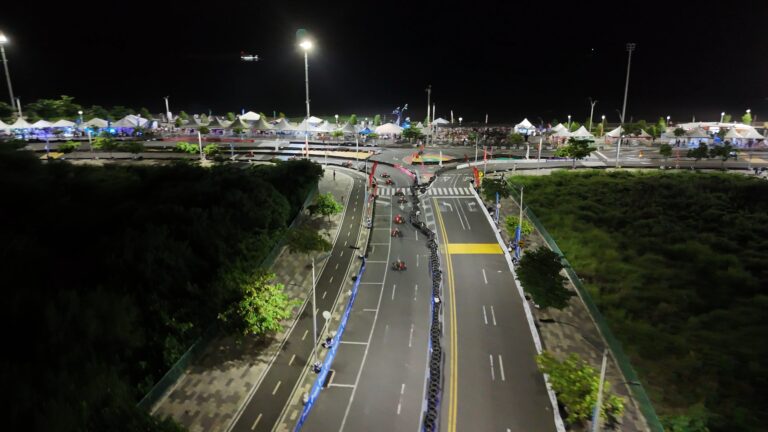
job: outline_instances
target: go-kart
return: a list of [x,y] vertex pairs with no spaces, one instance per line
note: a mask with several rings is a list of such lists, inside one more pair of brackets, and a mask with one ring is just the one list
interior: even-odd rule
[[404,196],[399,196],[398,199],[398,203],[405,203],[407,202],[407,198]]
[[390,185],[394,184],[393,180],[391,178],[387,178],[384,182],[385,185]]
[[386,178],[390,178],[390,175],[387,173],[383,173],[379,175],[381,176],[379,177]]
[[407,270],[407,266],[406,266],[405,262],[399,260],[392,263],[392,270],[397,271],[403,271]]
[[395,196],[405,196],[404,192],[400,190],[397,190],[394,195]]
[[391,231],[391,237],[402,237],[403,235],[401,231],[397,228],[396,228]]
[[398,214],[398,215],[395,216],[393,220],[395,224],[402,224],[405,222],[403,216]]

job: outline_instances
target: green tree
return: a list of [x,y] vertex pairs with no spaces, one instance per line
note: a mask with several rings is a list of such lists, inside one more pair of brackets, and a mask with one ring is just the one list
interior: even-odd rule
[[182,121],[181,117],[177,117],[174,122],[175,127],[181,127],[183,125],[183,121]]
[[330,216],[343,212],[343,206],[335,200],[332,193],[329,192],[324,194],[319,194],[316,198],[314,204],[310,206],[310,213],[312,214],[317,213],[323,216],[327,216],[330,220]]
[[665,163],[670,156],[671,158],[672,152],[672,146],[669,144],[665,143],[660,145],[659,149],[659,153],[664,159]]
[[604,134],[604,126],[602,122],[600,123],[598,123],[596,127],[596,134],[598,137],[602,137]]
[[515,132],[509,134],[508,138],[509,142],[517,147],[518,147],[525,142],[525,139],[523,135]]
[[750,125],[752,124],[752,118],[751,113],[752,112],[748,111],[741,117],[741,121],[743,124]]
[[244,132],[243,128],[237,127],[232,130],[234,134],[239,135],[240,135]]
[[[516,230],[519,223],[519,217],[511,215],[506,216],[504,221],[507,232],[510,237],[514,238],[516,235]],[[524,218],[522,222],[521,233],[522,236],[526,236],[531,234],[534,230],[534,226],[531,222]]]
[[331,250],[332,244],[317,231],[308,226],[303,225],[289,231],[286,237],[288,249],[290,253],[297,253],[309,255],[312,252],[322,252]]
[[358,121],[356,115],[357,114],[353,114],[349,116],[348,123],[352,125],[357,125]]
[[576,121],[572,121],[570,124],[570,132],[572,132],[578,130],[581,126],[581,124],[580,123]]
[[732,115],[730,114],[725,114],[723,117],[723,122],[726,123],[731,123],[732,119]]
[[666,121],[663,117],[659,117],[659,118],[656,124],[657,129],[660,133],[661,134],[665,133],[667,129],[667,125]]
[[92,150],[101,151],[109,151],[111,156],[111,152],[115,150],[117,145],[115,140],[108,134],[103,134],[102,134],[93,138],[91,146]]
[[58,150],[63,153],[71,153],[71,152],[76,150],[80,147],[81,143],[79,142],[71,141],[71,140],[61,144],[58,146]]
[[556,155],[562,157],[567,157],[572,159],[572,169],[575,169],[575,161],[583,159],[587,157],[596,150],[596,147],[591,146],[594,140],[576,138],[570,137],[566,145],[561,147],[556,150]]
[[344,132],[340,130],[335,130],[331,132],[331,136],[335,138],[340,138],[344,136]]
[[482,192],[486,200],[495,202],[495,196],[498,191],[500,198],[507,198],[511,195],[512,187],[504,180],[496,178],[483,177],[482,182]]
[[76,118],[78,115],[78,111],[82,110],[82,107],[74,102],[74,98],[66,95],[62,95],[57,99],[40,99],[30,104],[25,107],[25,113],[29,118],[39,119],[41,118],[53,121],[64,118]]
[[[537,364],[541,372],[547,374],[550,382],[559,402],[567,408],[567,421],[572,424],[579,424],[591,418],[595,406],[600,385],[598,372],[574,353],[561,361],[548,352],[543,352],[536,357]],[[624,409],[624,400],[610,392],[610,382],[605,381],[603,387],[603,402],[600,408],[600,417],[614,423],[622,416]]]
[[219,154],[220,150],[218,146],[213,143],[211,143],[206,145],[203,149],[204,154],[209,157],[213,157]]
[[150,119],[153,117],[152,116],[149,110],[145,107],[141,107],[139,111],[139,115],[143,118],[146,119]]
[[423,138],[424,136],[419,128],[415,127],[415,125],[411,125],[411,127],[403,129],[402,136],[407,139],[410,140],[418,140]]
[[721,158],[721,169],[724,169],[724,163],[732,157],[732,152],[736,152],[734,148],[729,141],[725,141],[720,145],[714,145],[710,148],[709,153],[709,157],[714,158]]
[[377,133],[373,132],[371,132],[368,136],[369,139],[375,139],[379,138],[379,135]]
[[[380,114],[376,114],[373,119],[373,124],[374,126],[378,126],[381,125],[381,116]],[[427,124],[425,123],[424,123],[425,125]]]
[[108,110],[101,106],[97,105],[92,105],[92,106],[84,110],[84,115],[83,113],[84,120],[88,120],[92,118],[98,118],[106,120],[114,120],[110,115]]
[[119,146],[120,150],[128,152],[135,155],[144,151],[145,147],[143,143],[138,141],[130,141],[123,143]]
[[11,123],[11,119],[15,112],[12,106],[6,102],[0,101],[0,119],[8,123]]
[[210,129],[207,126],[203,125],[198,128],[198,130],[202,136],[203,134],[204,136],[210,133]]
[[199,120],[200,124],[205,125],[206,125],[210,122],[209,119],[208,115],[207,115],[204,113],[200,115]]
[[290,300],[284,291],[284,285],[274,282],[275,277],[274,273],[260,273],[250,277],[241,284],[238,299],[231,303],[226,310],[218,315],[218,319],[231,331],[235,331],[243,335],[262,336],[283,330],[282,321],[290,318],[292,309],[300,302]]
[[226,115],[226,119],[231,122],[235,120],[236,118],[234,112],[227,112]]
[[286,117],[285,113],[281,112],[279,112],[278,117],[282,119],[286,118]]
[[184,110],[180,111],[178,115],[179,117],[180,118],[185,121],[189,120],[189,116]]
[[700,142],[697,148],[693,149],[689,149],[687,152],[687,157],[695,159],[694,165],[700,160],[704,158],[709,158],[709,152],[707,144],[703,142]]
[[564,286],[566,279],[560,273],[563,268],[559,255],[545,246],[542,246],[534,250],[528,251],[522,257],[517,273],[525,291],[531,295],[535,303],[544,308],[550,307],[561,310],[568,306],[569,299],[575,294]]
[[196,145],[192,144],[188,142],[185,142],[181,141],[183,142],[178,142],[174,148],[174,151],[185,153],[194,154],[198,153],[199,149],[200,148]]
[[677,127],[673,132],[674,136],[678,138],[679,138],[685,135],[685,130],[679,127]]

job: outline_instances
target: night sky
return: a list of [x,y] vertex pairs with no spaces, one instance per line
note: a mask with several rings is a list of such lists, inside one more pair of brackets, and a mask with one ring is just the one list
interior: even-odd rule
[[[626,42],[638,43],[633,55],[627,116],[652,120],[671,114],[673,120],[717,120],[722,110],[739,116],[749,107],[758,120],[768,120],[768,2],[745,0],[730,2],[668,0],[664,2],[524,2],[374,2],[357,3],[276,1],[221,2],[209,1],[99,2],[4,2],[0,28],[12,42],[6,47],[15,93],[24,103],[40,98],[69,94],[82,104],[145,106],[153,112],[164,112],[163,96],[171,95],[171,111],[214,112],[249,110],[304,115],[303,56],[296,47],[295,30],[305,27],[314,37],[317,49],[310,54],[310,87],[313,115],[388,113],[407,102],[413,119],[425,118],[426,86],[431,83],[438,116],[448,118],[450,109],[467,121],[481,121],[488,112],[492,121],[516,122],[526,115],[533,123],[554,118],[582,121],[589,116],[588,96],[598,100],[594,118],[604,114],[615,123],[622,103],[627,56]],[[239,61],[240,51],[257,54],[263,59],[256,64]],[[8,98],[4,82],[0,89],[0,101]]]

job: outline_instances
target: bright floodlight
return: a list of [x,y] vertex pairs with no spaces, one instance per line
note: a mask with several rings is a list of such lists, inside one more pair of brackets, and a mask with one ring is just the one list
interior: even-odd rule
[[8,40],[6,36],[2,33],[0,33],[0,44],[4,44],[8,42]]
[[309,40],[303,40],[300,44],[299,43],[300,47],[306,51],[310,50],[313,46],[312,42]]

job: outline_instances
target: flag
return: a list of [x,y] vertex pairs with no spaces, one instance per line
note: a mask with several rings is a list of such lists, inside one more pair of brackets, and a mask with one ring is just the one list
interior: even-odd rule
[[515,236],[515,258],[520,259],[520,251],[521,231],[521,227],[518,223],[518,226],[516,227]]
[[480,187],[480,177],[478,168],[473,166],[473,172],[475,180],[475,187],[478,188]]
[[487,151],[486,147],[483,147],[483,161],[486,162],[487,160]]
[[374,161],[369,178],[369,185],[373,186],[373,180],[375,172],[378,162]]

